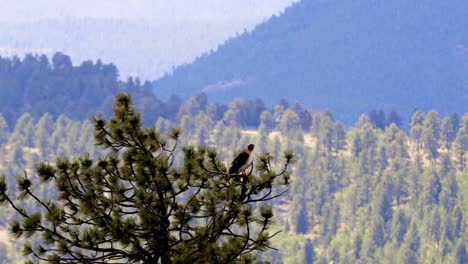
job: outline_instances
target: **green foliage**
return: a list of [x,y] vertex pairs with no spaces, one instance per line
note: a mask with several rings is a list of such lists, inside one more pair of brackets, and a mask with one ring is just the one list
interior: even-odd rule
[[0,112],[0,144],[2,144],[8,137],[8,125],[2,114]]
[[[132,93],[141,110],[149,114],[144,117],[145,124],[153,124],[158,116],[169,117],[173,118],[179,109],[180,99],[172,97],[165,103],[154,96],[151,84],[147,82],[141,83],[139,79],[130,78],[126,81],[120,81],[117,68],[112,64],[103,64],[99,59],[97,62],[85,61],[78,66],[74,66],[69,56],[59,52],[54,54],[50,59],[44,55],[39,56],[28,54],[22,59],[14,58],[0,58],[0,81],[1,85],[0,94],[0,112],[10,127],[24,112],[29,112],[32,117],[38,119],[48,112],[54,119],[63,114],[75,120],[86,120],[97,112],[101,112],[109,116],[113,97],[119,92],[126,91]],[[3,128],[0,120],[0,141]]]
[[455,140],[457,132],[459,128],[460,124],[460,119],[458,115],[459,114],[454,113],[449,116],[444,118],[442,121],[440,131],[441,129],[441,139],[443,146],[447,149],[451,149],[452,142]]
[[281,119],[278,125],[278,130],[285,134],[286,134],[291,131],[297,131],[300,127],[300,120],[298,115],[293,111],[289,109],[288,109],[282,113]]
[[[454,148],[456,162],[460,170],[464,170],[466,168],[468,148],[468,121],[463,123],[462,127],[458,130],[458,131],[455,139],[453,148]],[[468,116],[466,113],[463,118],[463,121],[468,120]]]
[[437,112],[431,110],[427,115],[424,121],[423,126],[422,136],[423,146],[425,147],[428,157],[431,161],[435,161],[439,156],[439,152],[438,150],[440,146],[439,140],[440,138],[440,120]]
[[[282,233],[271,240],[269,246],[279,250],[255,254],[258,261],[269,261],[273,263],[304,263],[307,253],[308,239],[313,247],[314,263],[455,263],[465,255],[460,241],[466,240],[466,231],[468,184],[466,166],[462,163],[468,144],[463,144],[468,125],[467,114],[462,118],[451,146],[447,148],[443,134],[444,120],[440,124],[440,136],[437,140],[439,156],[435,159],[430,156],[422,137],[423,130],[430,127],[424,113],[415,111],[409,132],[394,125],[387,125],[384,130],[374,128],[366,115],[362,116],[356,126],[345,129],[329,112],[315,113],[309,133],[298,129],[282,133],[278,131],[281,118],[289,110],[301,119],[297,104],[290,105],[283,101],[272,111],[266,110],[259,114],[260,131],[244,130],[221,120],[227,108],[209,103],[194,115],[184,114],[180,119],[160,117],[156,123],[159,131],[149,128],[142,129],[141,135],[146,135],[145,144],[156,150],[160,148],[150,142],[156,141],[164,143],[162,147],[172,149],[176,140],[187,145],[204,143],[204,148],[187,147],[173,153],[173,162],[155,161],[154,167],[158,175],[168,174],[178,183],[174,188],[181,190],[187,188],[181,202],[172,211],[182,216],[185,204],[189,213],[203,212],[207,197],[218,197],[214,194],[202,194],[203,190],[194,197],[198,187],[186,187],[182,180],[189,171],[198,176],[190,179],[199,187],[206,175],[199,166],[201,159],[208,170],[216,171],[212,159],[222,172],[227,167],[239,150],[249,143],[255,143],[255,169],[249,182],[249,187],[267,180],[273,175],[263,170],[281,171],[273,164],[296,160],[279,182],[291,182],[292,188],[288,193],[267,203],[270,207],[252,206],[251,210],[239,209],[241,227],[232,230],[244,236],[245,219],[269,217],[272,211],[275,216],[275,227],[269,230],[270,235],[282,229]],[[67,168],[70,175],[92,176],[102,166],[115,173],[115,160],[120,170],[131,171],[125,164],[145,156],[126,147],[120,148],[104,135],[96,135],[111,148],[103,151],[92,143],[93,125],[89,122],[78,122],[65,116],[57,118],[46,115],[38,119],[21,119],[23,130],[7,131],[5,141],[0,144],[0,171],[7,175],[3,181],[15,198],[24,198],[19,209],[31,215],[38,208],[36,200],[29,195],[27,190],[42,198],[52,211],[40,210],[34,221],[11,223],[17,234],[27,235],[38,219],[55,224],[60,223],[66,214],[56,202],[61,193],[73,193],[65,181],[60,182],[59,189],[55,187],[55,178]],[[126,180],[108,176],[97,179],[89,192],[83,193],[91,200],[102,199],[103,206],[110,206],[128,196]],[[139,224],[137,219],[119,217],[120,221],[110,222],[109,234],[121,237],[118,248],[132,248],[132,235],[122,234],[122,230],[130,232]],[[126,132],[133,126],[125,126],[100,118],[94,124],[106,128],[112,127],[115,139],[127,140]],[[224,193],[230,200],[239,197],[240,181],[230,179],[231,188],[213,187],[216,193]],[[53,233],[44,233],[42,237],[34,235],[29,239],[33,250],[47,254],[40,246],[45,241],[54,242]],[[99,241],[99,231],[85,226],[79,232],[79,238],[88,243]],[[174,221],[185,227],[193,223],[202,224],[196,217],[189,218],[186,212],[187,218],[175,217]],[[72,208],[79,214],[88,214],[94,210],[94,203],[83,203],[80,207]],[[8,244],[8,257],[16,262],[21,248]],[[157,204],[157,197],[138,192],[135,197],[148,203]],[[227,240],[231,246],[222,247],[222,257],[232,253],[238,242]],[[12,210],[2,206],[2,219],[13,219]],[[167,194],[172,191],[166,180],[157,183]],[[99,193],[107,188],[113,192],[112,197],[106,196],[99,198]],[[135,110],[135,116],[126,116],[129,122],[141,124]],[[144,166],[132,167],[140,175],[147,175]],[[148,176],[137,176],[135,181],[141,184],[148,180]],[[413,128],[420,126],[420,146]],[[272,195],[280,195],[283,189],[272,187]],[[205,252],[217,252],[218,248],[207,245]],[[292,150],[295,156],[281,155],[285,150]],[[218,261],[204,256],[201,261],[212,262]],[[221,183],[221,177],[215,176],[213,182]],[[175,126],[183,127],[184,133],[180,134]],[[259,228],[253,228],[253,234],[258,235]],[[261,128],[271,121],[269,129]],[[34,167],[34,161],[45,160]],[[21,181],[19,187],[15,183],[16,177]],[[124,113],[126,108],[119,108],[117,112]],[[30,229],[22,231],[24,223]],[[65,250],[63,243],[56,246]],[[218,208],[211,203],[210,210]],[[145,221],[157,221],[149,217]],[[91,154],[87,157],[82,154],[87,152]],[[45,182],[38,186],[37,181]]]
[[[106,151],[106,156],[95,159],[88,155],[75,158],[58,158],[54,164],[38,163],[36,167],[37,175],[43,185],[51,181],[56,186],[56,195],[53,200],[40,197],[34,191],[38,185],[25,173],[17,178],[18,197],[9,193],[4,176],[0,180],[0,201],[11,206],[19,215],[22,221],[12,221],[10,230],[14,236],[28,238],[36,234],[42,235],[39,245],[26,244],[23,252],[43,261],[55,263],[70,262],[93,262],[103,263],[117,261],[144,263],[229,263],[233,262],[251,263],[253,259],[250,253],[271,248],[270,239],[277,233],[270,233],[269,229],[273,222],[273,213],[271,205],[263,203],[283,195],[284,191],[277,193],[272,190],[288,184],[289,175],[288,167],[295,159],[291,151],[284,154],[284,167],[277,172],[271,167],[271,156],[258,157],[260,166],[242,182],[238,178],[228,174],[215,149],[189,146],[183,147],[183,164],[179,167],[174,167],[177,144],[180,133],[177,129],[170,131],[166,137],[153,127],[142,128],[141,114],[135,110],[129,95],[119,93],[113,108],[114,114],[109,121],[99,115],[93,118],[95,143]],[[36,207],[27,209],[18,206],[19,199],[35,202]],[[63,130],[70,130],[69,121],[63,118],[57,122]]]

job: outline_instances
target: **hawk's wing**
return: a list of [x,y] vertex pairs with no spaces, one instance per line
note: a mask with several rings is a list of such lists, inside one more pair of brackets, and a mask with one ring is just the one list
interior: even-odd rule
[[237,156],[232,163],[232,165],[229,170],[229,172],[230,174],[237,173],[242,166],[247,162],[249,158],[249,154],[248,153],[244,151]]

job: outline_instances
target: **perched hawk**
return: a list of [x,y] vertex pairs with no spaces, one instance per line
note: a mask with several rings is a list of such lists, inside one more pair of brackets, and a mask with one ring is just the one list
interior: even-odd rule
[[235,158],[229,170],[229,174],[231,174],[240,175],[245,174],[245,170],[252,164],[253,158],[253,153],[252,153],[255,146],[254,144],[249,144],[248,147]]

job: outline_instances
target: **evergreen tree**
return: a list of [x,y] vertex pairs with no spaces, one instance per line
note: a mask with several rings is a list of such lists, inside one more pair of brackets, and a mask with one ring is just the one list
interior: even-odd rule
[[311,240],[309,239],[307,239],[304,248],[304,264],[312,264],[314,263],[314,259],[315,255],[314,248]]
[[419,260],[417,252],[412,251],[408,246],[409,245],[405,244],[400,248],[396,263],[401,264],[419,264]]
[[180,108],[179,116],[181,117],[185,115],[194,116],[195,116],[199,113],[205,110],[208,104],[208,100],[205,93],[200,93],[189,99],[189,101],[184,106]]
[[93,140],[93,124],[90,122],[87,121],[83,122],[80,128],[80,132],[78,138],[78,145],[81,149],[77,152],[80,153],[89,153],[93,155],[98,151],[95,147]]
[[454,252],[454,261],[453,263],[457,264],[461,264],[468,263],[468,251],[466,245],[466,241],[465,241],[461,239],[457,242]]
[[305,206],[302,201],[301,203],[300,201],[300,205],[297,211],[297,216],[295,220],[296,224],[296,228],[295,232],[298,234],[304,234],[308,233],[309,228],[309,224],[306,207]]
[[329,118],[325,118],[323,117],[319,119],[316,119],[322,121],[316,125],[318,126],[316,129],[317,139],[318,141],[316,146],[320,148],[320,152],[326,155],[330,155],[332,151],[334,146],[333,142],[334,135],[335,137],[334,125],[333,121]]
[[400,250],[399,258],[398,259],[398,263],[411,264],[415,264],[419,263],[418,256],[421,243],[421,239],[418,232],[415,222],[412,222],[405,236],[403,244]]
[[8,125],[2,114],[0,112],[0,145],[4,143],[7,139],[9,135],[8,134]]
[[452,173],[448,173],[444,178],[443,182],[442,183],[442,191],[440,195],[440,203],[447,211],[451,212],[455,207],[457,201],[458,193],[458,185],[456,181],[455,175]]
[[453,241],[455,241],[462,238],[464,232],[466,232],[466,227],[467,229],[465,217],[460,207],[456,207],[453,211],[451,219],[452,221],[449,225],[451,230],[450,231],[449,238]]
[[344,150],[346,145],[346,140],[345,135],[346,137],[345,131],[343,125],[339,122],[338,121],[334,123],[333,129],[333,133],[332,140],[333,148],[332,148],[336,156],[342,150]]
[[55,155],[59,157],[64,156],[66,156],[68,152],[69,154],[68,148],[72,147],[70,146],[67,143],[68,135],[68,128],[71,124],[71,120],[64,115],[60,115],[55,123],[55,127],[53,132],[49,139],[49,143],[48,143],[51,148],[55,150]]
[[424,177],[423,192],[423,204],[429,206],[434,204],[438,204],[439,200],[439,195],[442,189],[442,187],[439,174],[434,170],[429,170],[429,171],[425,173]]
[[[171,120],[175,120],[178,112],[182,104],[182,102],[181,98],[175,95],[171,95],[167,101],[165,105],[166,105],[166,113],[165,115],[167,119]],[[216,115],[216,111],[212,111],[214,112],[213,115]],[[215,119],[221,119],[219,118],[221,117],[217,118]]]
[[386,125],[386,121],[385,114],[383,110],[373,110],[368,113],[369,118],[369,122],[376,128],[384,130],[382,129],[384,129]]
[[385,132],[386,145],[388,149],[389,159],[405,159],[409,158],[407,142],[407,138],[405,132],[397,127],[395,124],[390,124],[392,125],[388,126]]
[[440,166],[439,172],[442,177],[443,177],[450,173],[451,172],[453,168],[450,155],[449,155],[446,153],[445,153],[441,155],[440,163],[439,167]]
[[392,215],[393,213],[391,197],[389,196],[388,191],[390,189],[387,183],[385,182],[381,182],[377,187],[375,191],[376,196],[373,200],[372,206],[373,216],[375,217],[380,216],[384,220],[382,221],[387,222],[392,219]]
[[434,161],[438,158],[439,154],[439,150],[440,128],[440,122],[439,118],[438,113],[434,111],[430,111],[427,115],[423,125],[422,137],[423,145],[425,148],[428,155],[429,160]]
[[274,127],[274,122],[273,117],[272,117],[270,112],[268,111],[263,111],[260,116],[260,121],[259,130],[261,131],[270,132]]
[[443,228],[442,224],[441,215],[439,210],[436,206],[434,209],[426,211],[424,218],[425,222],[425,230],[424,234],[425,234],[427,239],[431,239],[430,240],[435,242],[437,250],[438,249],[440,248],[440,241],[442,234],[442,228]]
[[32,137],[34,133],[34,121],[32,117],[29,113],[23,113],[17,121],[15,125],[15,127],[9,139],[7,144],[10,145],[28,146],[32,146]]
[[39,208],[25,210],[8,192],[4,176],[0,177],[0,202],[12,206],[19,215],[22,221],[12,220],[11,231],[17,237],[30,237],[35,234],[42,234],[41,245],[35,246],[26,241],[23,251],[41,260],[56,263],[105,263],[109,262],[170,263],[228,263],[236,261],[250,262],[253,257],[248,253],[269,248],[269,240],[273,235],[268,233],[273,215],[271,207],[262,203],[278,196],[271,193],[278,184],[287,184],[289,176],[286,169],[293,158],[292,153],[285,153],[285,168],[278,174],[270,170],[269,157],[261,157],[255,174],[249,175],[249,185],[244,198],[240,194],[240,183],[237,177],[229,177],[215,150],[188,146],[183,148],[184,164],[178,168],[172,167],[179,130],[174,129],[167,139],[153,127],[143,128],[140,114],[136,112],[129,95],[119,94],[114,105],[114,116],[107,122],[101,115],[94,118],[96,143],[107,151],[108,155],[97,160],[84,156],[74,159],[60,158],[53,164],[37,163],[37,175],[42,182],[52,182],[57,186],[58,195],[55,200],[42,199],[34,192],[35,184],[26,174],[17,178],[18,197],[22,199],[28,198],[36,201]]
[[40,152],[42,157],[46,157],[46,151],[49,147],[49,139],[51,134],[49,134],[53,131],[54,123],[52,117],[49,113],[47,113],[40,118],[36,126],[34,136],[34,147],[38,149]]
[[417,110],[412,114],[411,118],[410,127],[410,134],[413,141],[416,146],[416,149],[419,154],[419,151],[422,146],[422,135],[424,119],[425,119],[424,113],[419,110]]
[[399,246],[403,243],[405,234],[406,234],[408,227],[408,220],[403,211],[399,210],[393,215],[391,230],[392,230],[392,240]]
[[377,139],[376,134],[373,128],[369,125],[364,125],[359,132],[361,140],[362,147],[362,151],[360,154],[360,159],[359,163],[361,175],[368,174],[372,174],[377,167],[377,162],[376,164],[377,159],[376,155],[377,149]]
[[358,119],[358,121],[357,121],[355,126],[358,128],[362,128],[364,125],[369,124],[370,124],[369,117],[365,114],[361,114]]
[[245,102],[239,98],[235,98],[230,104],[229,108],[224,114],[223,121],[227,123],[227,125],[239,127],[244,127],[245,125],[245,113],[243,110],[246,106]]
[[466,158],[468,151],[468,126],[462,126],[457,133],[457,134],[456,138],[454,142],[454,152],[456,160],[459,170],[461,170],[462,171],[466,169],[467,157]]
[[459,114],[454,113],[449,116],[443,119],[441,125],[441,139],[443,146],[447,149],[451,149],[452,143],[455,140],[457,132],[459,128],[459,125],[460,121],[458,115]]
[[353,157],[358,158],[362,150],[362,142],[359,134],[356,133],[352,135],[351,140],[351,152]]
[[402,125],[402,120],[400,116],[395,111],[391,111],[387,116],[386,121],[386,125],[387,127],[391,125],[391,124],[395,124],[397,127],[401,127]]
[[378,150],[378,173],[380,177],[388,166],[388,161],[386,148],[384,146],[380,146]]
[[279,137],[277,136],[276,135],[273,139],[273,156],[275,159],[279,158],[279,156],[281,152],[281,142]]
[[281,132],[285,134],[286,134],[291,131],[297,131],[300,127],[300,121],[299,117],[296,113],[289,109],[288,109],[283,113],[277,128]]
[[385,244],[385,227],[384,229],[385,224],[381,216],[373,217],[368,228],[366,229],[364,237],[361,251],[360,256],[365,259],[367,258],[372,259],[377,249],[381,247]]

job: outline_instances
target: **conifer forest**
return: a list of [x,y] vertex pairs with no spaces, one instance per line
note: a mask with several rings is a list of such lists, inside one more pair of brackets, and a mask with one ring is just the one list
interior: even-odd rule
[[[235,99],[228,105],[210,103],[204,94],[199,94],[184,102],[178,99],[160,104],[160,110],[149,111],[135,93],[136,110],[141,110],[144,127],[154,126],[159,133],[166,134],[179,127],[181,132],[177,142],[182,146],[200,146],[216,149],[221,166],[227,167],[237,153],[251,143],[255,144],[254,154],[257,158],[253,166],[258,168],[262,155],[271,157],[273,166],[282,166],[284,152],[294,153],[294,161],[289,168],[290,183],[285,194],[267,202],[271,206],[274,217],[270,233],[280,232],[271,238],[270,249],[253,251],[253,257],[258,261],[274,263],[465,263],[468,259],[467,247],[468,177],[468,113],[443,116],[433,110],[426,112],[415,110],[406,122],[397,113],[374,110],[362,114],[351,127],[334,118],[331,110],[309,112],[298,102],[291,103],[284,100],[270,108],[260,99],[247,100]],[[37,182],[40,163],[56,164],[64,157],[73,158],[87,154],[94,159],[105,156],[107,151],[96,144],[93,120],[79,117],[86,115],[76,110],[73,115],[56,113],[44,106],[46,110],[18,113],[5,113],[0,116],[0,170],[10,191],[22,191],[15,183],[24,175]],[[19,219],[15,211],[3,205],[0,209],[1,220],[0,263],[11,263],[23,260],[25,238],[7,238],[12,219]],[[57,191],[51,183],[31,187],[39,197],[50,197]],[[174,163],[179,165],[184,163],[184,150],[174,150]],[[27,211],[34,208],[34,201],[25,200],[22,205]],[[41,243],[41,236],[33,235],[30,240],[34,246]],[[135,81],[130,80],[119,85],[124,88]],[[146,99],[163,102],[152,96]],[[73,100],[61,96],[59,100]],[[99,65],[96,70],[107,68]],[[51,67],[50,71],[59,70]]]

